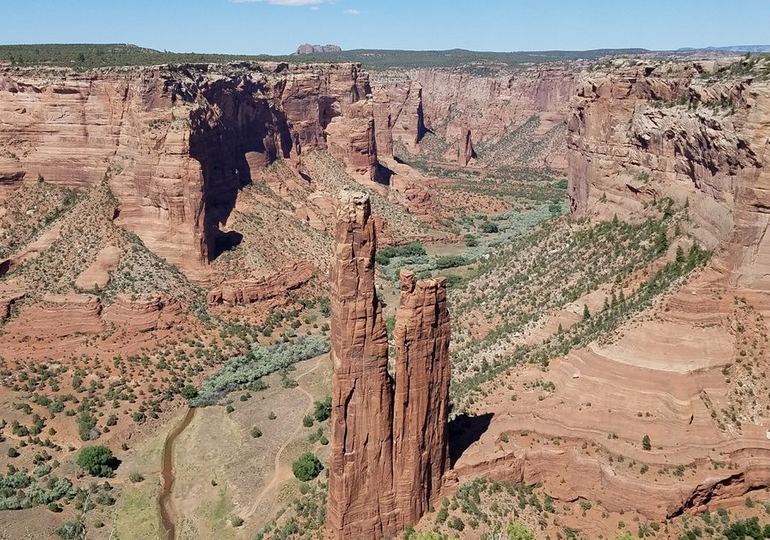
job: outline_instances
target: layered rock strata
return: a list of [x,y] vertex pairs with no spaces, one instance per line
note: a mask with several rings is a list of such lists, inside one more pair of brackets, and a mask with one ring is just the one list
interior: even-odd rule
[[637,65],[626,64],[607,71],[589,74],[579,85],[568,122],[569,192],[573,211],[577,213],[596,213],[611,217],[612,213],[628,214],[661,197],[671,197],[679,203],[689,205],[689,212],[698,227],[691,232],[710,248],[723,247],[717,254],[719,261],[727,268],[732,285],[765,290],[770,284],[770,239],[767,234],[770,184],[770,157],[767,134],[770,127],[770,82],[762,74],[762,61],[720,61],[654,63]]
[[210,305],[225,304],[229,305],[246,304],[266,300],[284,295],[289,291],[296,289],[310,280],[314,272],[314,268],[312,264],[306,261],[294,263],[294,264],[272,275],[256,279],[232,281],[228,281],[210,291],[207,296],[207,300]]
[[331,451],[327,519],[328,538],[381,538],[393,535],[405,526],[416,522],[437,494],[448,465],[446,431],[449,377],[448,353],[449,321],[446,303],[446,282],[441,278],[416,282],[412,273],[402,275],[402,296],[396,324],[395,388],[388,370],[388,339],[374,282],[375,230],[367,194],[343,191],[338,211],[335,233],[336,247],[330,274],[331,288],[331,321],[333,374]]
[[137,234],[149,248],[191,274],[202,273],[206,262],[216,257],[223,226],[232,212],[239,189],[251,181],[252,172],[281,158],[298,162],[309,149],[329,150],[365,180],[375,180],[378,172],[373,114],[368,77],[357,65],[292,65],[281,63],[190,65],[127,69],[106,69],[87,72],[7,68],[0,72],[0,197],[5,197],[26,178],[41,176],[50,182],[75,189],[87,189],[106,178],[120,206],[117,222]]

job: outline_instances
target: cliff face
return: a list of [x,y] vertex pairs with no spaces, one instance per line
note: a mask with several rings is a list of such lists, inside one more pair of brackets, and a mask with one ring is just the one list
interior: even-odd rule
[[283,157],[298,162],[305,151],[326,148],[365,180],[375,180],[378,171],[372,107],[367,98],[370,93],[368,78],[356,65],[291,65],[268,63],[219,66],[204,65],[77,73],[68,71],[4,70],[0,78],[0,198],[27,177],[43,176],[49,182],[83,190],[106,178],[120,203],[119,223],[138,234],[151,249],[194,275],[227,241],[219,231],[232,211],[239,188],[251,181],[251,172]]
[[724,66],[712,61],[700,63],[679,62],[638,66],[624,65],[608,72],[591,74],[579,86],[568,125],[570,199],[573,212],[610,215],[614,212],[632,212],[656,198],[667,196],[689,205],[690,213],[698,227],[691,232],[711,248],[720,247],[716,261],[726,268],[729,279],[734,285],[750,288],[768,288],[770,264],[770,243],[765,234],[769,223],[770,153],[767,136],[770,125],[770,81],[752,73],[752,64]]
[[[390,135],[414,154],[418,149],[416,144],[429,132],[441,136],[448,146],[440,157],[466,165],[474,148],[467,143],[472,138],[474,145],[493,144],[530,122],[533,139],[537,141],[555,139],[555,143],[534,159],[531,165],[563,169],[567,167],[564,157],[563,126],[568,115],[569,102],[574,92],[579,66],[537,66],[512,73],[476,74],[465,71],[437,69],[414,70],[405,74],[381,73],[373,74],[373,86],[387,96],[388,110],[380,113],[380,117],[389,117],[391,128],[388,135],[378,133],[378,144],[384,156],[384,138]],[[386,122],[378,122],[378,128],[386,126]]]
[[388,348],[386,331],[374,285],[375,230],[367,194],[343,192],[337,215],[335,256],[331,269],[331,334],[333,367],[331,457],[327,511],[327,534],[332,538],[381,538],[395,534],[407,525],[414,524],[436,498],[448,465],[447,428],[449,376],[448,352],[449,340],[449,321],[446,303],[446,281],[442,278],[415,282],[413,273],[403,273],[401,302],[396,319],[395,388],[388,371]]
[[440,488],[444,474],[449,468],[447,429],[449,385],[450,378],[448,357],[450,331],[446,297],[446,278],[415,281],[414,272],[401,270],[401,297],[394,330],[396,365],[394,429],[394,467],[396,503],[401,512],[401,526],[415,523],[426,511]]

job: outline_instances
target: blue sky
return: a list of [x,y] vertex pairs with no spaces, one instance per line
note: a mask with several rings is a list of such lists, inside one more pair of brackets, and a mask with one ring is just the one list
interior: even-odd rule
[[770,43],[770,0],[543,0],[0,0],[3,21],[0,43],[128,43],[180,52],[264,53],[277,54],[292,52],[300,42],[340,44],[343,48],[438,49],[459,48],[502,51],[557,49],[578,50],[609,47],[639,47],[666,49],[690,46],[761,44]]

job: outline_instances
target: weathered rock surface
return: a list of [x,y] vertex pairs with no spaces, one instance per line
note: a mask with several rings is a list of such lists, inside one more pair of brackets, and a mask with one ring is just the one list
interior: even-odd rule
[[79,274],[75,282],[76,288],[83,290],[103,289],[109,282],[111,272],[118,266],[122,254],[122,250],[116,246],[108,245],[103,248],[97,255],[95,261]]
[[449,464],[447,430],[450,376],[448,358],[450,331],[446,297],[446,279],[442,277],[416,281],[413,272],[401,270],[401,296],[395,324],[394,335],[396,355],[395,379],[394,448],[394,473],[396,506],[399,510],[400,526],[416,523],[436,498]]
[[381,538],[394,535],[406,525],[415,523],[437,495],[448,464],[446,429],[448,406],[449,369],[448,361],[449,323],[446,301],[446,282],[440,278],[415,283],[413,275],[403,274],[401,306],[396,321],[397,358],[395,391],[388,369],[388,342],[374,283],[375,230],[367,194],[343,191],[337,215],[335,256],[331,268],[331,319],[333,375],[331,452],[327,517],[327,533],[330,538]]
[[368,76],[356,65],[296,65],[267,63],[220,66],[198,65],[123,70],[109,69],[86,72],[4,69],[0,74],[0,163],[0,196],[19,185],[23,178],[42,175],[47,181],[78,189],[87,188],[106,178],[121,207],[117,222],[137,234],[149,248],[197,278],[204,271],[205,263],[217,255],[217,242],[235,204],[239,188],[251,181],[251,172],[280,158],[296,160],[307,150],[331,148],[353,170],[372,179],[377,175],[376,147]]
[[298,46],[296,54],[301,55],[311,54],[326,53],[331,53],[340,52],[343,50],[337,45],[330,44],[324,45],[319,45],[309,44],[305,43]]
[[207,296],[207,300],[210,305],[225,304],[231,305],[252,303],[269,299],[284,295],[289,291],[296,289],[310,280],[315,270],[311,263],[303,261],[294,264],[277,273],[262,278],[251,280],[228,281],[210,291]]
[[333,364],[330,471],[327,510],[327,531],[331,538],[380,538],[396,530],[397,522],[393,484],[393,395],[391,378],[388,372],[388,340],[374,281],[374,260],[376,245],[376,235],[367,194],[343,191],[338,209],[335,236],[336,248],[330,271],[331,298],[331,356]]
[[17,336],[25,336],[37,338],[59,338],[81,334],[98,334],[103,330],[102,311],[102,305],[98,297],[91,294],[51,294],[44,297],[41,302],[26,309],[16,318],[11,320],[6,327],[8,333]]
[[129,295],[122,294],[117,296],[114,303],[104,310],[103,320],[132,332],[145,332],[153,330],[170,328],[179,317],[182,311],[179,301],[166,295],[147,295],[136,298]]
[[728,269],[732,283],[742,287],[765,289],[770,285],[770,240],[767,236],[770,180],[770,155],[767,150],[767,134],[770,127],[770,83],[749,73],[740,76],[723,75],[709,79],[706,65],[690,62],[671,62],[636,66],[624,65],[604,73],[593,73],[580,84],[568,125],[570,199],[574,212],[610,215],[614,212],[632,212],[656,197],[670,196],[680,203],[689,202],[689,210],[699,227],[691,232],[710,248],[724,247],[716,254]]
[[388,137],[403,144],[409,152],[415,153],[421,140],[429,130],[439,134],[451,145],[450,154],[462,158],[468,155],[466,143],[468,130],[474,135],[473,145],[496,142],[513,133],[529,121],[535,119],[532,137],[534,141],[545,141],[550,135],[559,132],[541,153],[533,158],[531,165],[546,166],[560,170],[566,169],[563,127],[569,113],[569,104],[574,92],[580,66],[572,65],[547,66],[541,65],[511,73],[503,72],[495,74],[481,75],[461,70],[437,69],[422,69],[399,73],[390,72],[373,74],[376,137],[381,155],[385,156]]

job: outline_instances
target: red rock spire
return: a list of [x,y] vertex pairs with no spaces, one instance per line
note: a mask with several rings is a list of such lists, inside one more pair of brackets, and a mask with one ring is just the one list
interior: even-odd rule
[[374,262],[376,235],[367,194],[343,191],[338,209],[335,233],[336,246],[330,274],[331,288],[331,354],[334,368],[332,398],[331,456],[327,509],[327,536],[336,539],[376,539],[396,534],[405,526],[416,522],[436,498],[448,465],[447,428],[449,373],[448,351],[449,339],[449,320],[446,302],[446,282],[443,277],[416,282],[412,272],[403,272],[401,278],[401,301],[396,320],[396,389],[388,372],[387,337],[374,282]]

